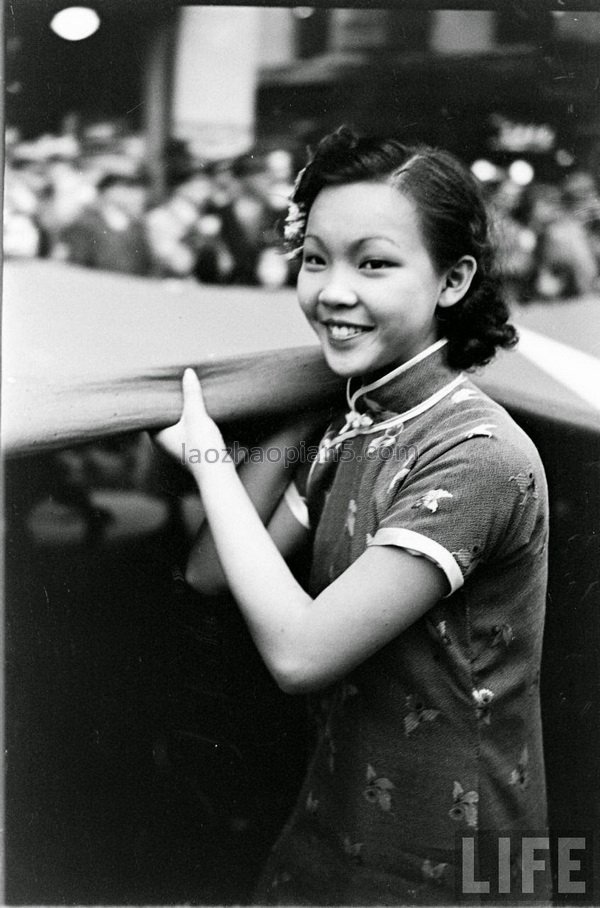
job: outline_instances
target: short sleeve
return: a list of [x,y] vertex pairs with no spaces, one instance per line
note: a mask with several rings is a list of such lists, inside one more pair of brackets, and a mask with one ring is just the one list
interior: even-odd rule
[[508,445],[496,436],[476,436],[457,443],[423,463],[418,462],[399,485],[392,480],[387,485],[379,505],[379,517],[376,531],[369,540],[369,545],[393,545],[430,559],[439,566],[448,579],[451,594],[462,586],[466,578],[479,564],[493,557],[501,558],[528,544],[539,525],[545,502],[545,480],[539,459],[513,445]]

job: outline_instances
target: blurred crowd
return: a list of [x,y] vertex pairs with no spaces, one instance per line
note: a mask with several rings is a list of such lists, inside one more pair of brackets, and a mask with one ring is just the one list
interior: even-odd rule
[[251,154],[215,161],[200,162],[187,159],[176,145],[166,167],[166,184],[159,200],[145,169],[142,143],[134,138],[113,143],[113,149],[85,151],[73,136],[44,136],[35,142],[16,142],[7,146],[4,212],[4,252],[7,257],[43,257],[89,267],[137,275],[197,281],[209,284],[240,284],[279,287],[294,281],[293,264],[283,255],[281,247],[282,227],[292,186],[294,163],[290,152],[278,148],[262,155]]
[[503,270],[511,298],[516,301],[563,299],[600,290],[600,196],[593,175],[582,169],[571,169],[559,183],[544,183],[533,180],[524,186],[507,176],[484,184],[488,199],[494,213]]
[[[44,136],[33,142],[7,141],[4,213],[4,249],[6,257],[44,257],[85,266],[133,274],[214,284],[244,284],[275,288],[294,283],[296,266],[281,252],[281,234],[296,165],[292,153],[282,149],[214,161],[197,161],[186,157],[185,146],[174,146],[166,163],[166,183],[159,198],[145,171],[144,143],[139,137],[115,136],[109,123],[103,133],[88,135],[84,146],[74,135]],[[504,271],[513,300],[560,299],[591,292],[600,288],[600,194],[594,176],[573,164],[554,183],[537,181],[530,167],[526,180],[513,179],[510,171],[489,165],[489,173],[481,173],[473,166],[495,215]]]

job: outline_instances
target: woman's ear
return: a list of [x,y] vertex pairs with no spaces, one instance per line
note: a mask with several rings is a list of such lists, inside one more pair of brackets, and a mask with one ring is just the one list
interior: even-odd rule
[[477,264],[475,259],[471,256],[466,255],[457,261],[446,273],[445,280],[438,302],[439,307],[448,307],[453,305],[461,300],[467,292],[470,286],[477,269]]

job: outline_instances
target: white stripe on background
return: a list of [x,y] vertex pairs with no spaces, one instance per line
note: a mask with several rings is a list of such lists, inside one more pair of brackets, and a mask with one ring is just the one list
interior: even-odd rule
[[517,325],[520,340],[517,349],[522,355],[575,394],[596,410],[600,411],[600,360],[584,352],[527,328]]

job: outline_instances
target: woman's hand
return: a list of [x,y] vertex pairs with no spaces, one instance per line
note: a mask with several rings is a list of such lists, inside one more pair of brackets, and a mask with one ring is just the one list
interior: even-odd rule
[[[183,408],[181,416],[177,423],[158,432],[153,437],[154,441],[169,454],[176,459],[198,477],[206,464],[214,463],[217,458],[224,458],[225,446],[221,433],[213,419],[209,415],[206,409],[200,383],[193,369],[187,368],[184,373],[182,382],[183,394]],[[205,455],[210,450],[208,461]]]

